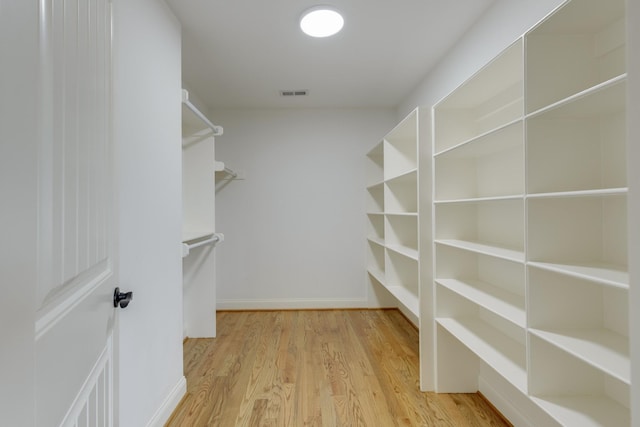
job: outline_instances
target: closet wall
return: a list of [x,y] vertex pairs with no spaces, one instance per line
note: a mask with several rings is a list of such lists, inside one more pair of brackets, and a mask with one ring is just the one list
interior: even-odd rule
[[245,179],[219,183],[216,195],[216,220],[218,229],[225,234],[224,246],[217,252],[217,288],[218,308],[280,308],[361,307],[379,304],[378,295],[383,293],[379,288],[371,286],[362,268],[365,262],[365,246],[362,241],[365,230],[365,199],[362,189],[365,185],[365,163],[362,155],[395,124],[395,112],[390,109],[290,109],[284,110],[216,110],[210,115],[226,129],[223,136],[216,138],[216,156],[245,174]]

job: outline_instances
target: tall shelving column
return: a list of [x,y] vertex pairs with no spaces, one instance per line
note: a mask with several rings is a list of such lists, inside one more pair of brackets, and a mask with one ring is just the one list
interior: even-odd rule
[[527,216],[527,263],[529,306],[529,390],[534,402],[562,425],[590,426],[629,425],[630,362],[628,332],[627,212],[626,143],[625,0],[573,0],[526,34],[526,98]]
[[418,110],[415,110],[386,135],[383,141],[374,147],[367,155],[369,173],[367,190],[368,244],[368,272],[375,282],[382,286],[398,301],[399,307],[415,324],[419,325],[419,252],[418,237],[419,233],[418,220]]
[[506,381],[526,394],[527,389],[525,285],[525,270],[523,98],[523,45],[521,40],[506,49],[503,53],[434,107],[434,235],[436,350],[436,392],[474,392],[478,390],[480,371],[488,367],[503,376]]

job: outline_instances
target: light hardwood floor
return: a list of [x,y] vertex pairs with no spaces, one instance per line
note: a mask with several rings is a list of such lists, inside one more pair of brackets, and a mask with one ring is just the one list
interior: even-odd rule
[[184,345],[184,363],[188,389],[187,394],[166,425],[170,427],[181,426],[259,426],[288,427],[317,426],[369,426],[373,427],[410,426],[509,426],[479,394],[447,394],[421,393],[419,389],[418,332],[397,310],[305,310],[297,311],[219,312],[217,317],[218,337],[213,339],[187,339]]

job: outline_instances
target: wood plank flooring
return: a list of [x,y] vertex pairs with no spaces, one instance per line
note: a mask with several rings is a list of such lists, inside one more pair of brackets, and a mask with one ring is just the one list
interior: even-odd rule
[[187,339],[184,345],[184,365],[188,391],[166,426],[222,426],[300,427],[305,426],[369,426],[373,427],[410,426],[509,426],[479,394],[448,394],[420,393],[419,388],[418,333],[397,310],[304,310],[299,311],[219,312],[217,318],[218,336],[213,339]]

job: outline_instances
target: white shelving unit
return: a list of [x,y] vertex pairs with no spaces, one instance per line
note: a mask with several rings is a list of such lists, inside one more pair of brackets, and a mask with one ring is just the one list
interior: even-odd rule
[[182,239],[183,271],[183,333],[185,337],[216,337],[216,298],[215,275],[215,245],[223,240],[223,235],[215,232],[215,174],[217,169],[225,170],[224,164],[215,161],[215,136],[222,134],[222,128],[215,125],[189,101],[188,93],[183,90],[182,127],[182,169],[183,221]]
[[531,402],[541,417],[530,425],[597,426],[624,426],[630,423],[629,301],[626,125],[625,0],[569,0],[470,79],[433,107],[433,123],[435,335],[435,389],[440,392],[472,392],[484,384],[483,373],[489,369],[507,381],[488,385],[506,398],[515,391]]
[[367,154],[367,207],[368,273],[396,299],[401,310],[417,325],[419,321],[419,281],[420,273],[419,264],[418,175],[418,139],[419,111],[415,110],[410,114]]

